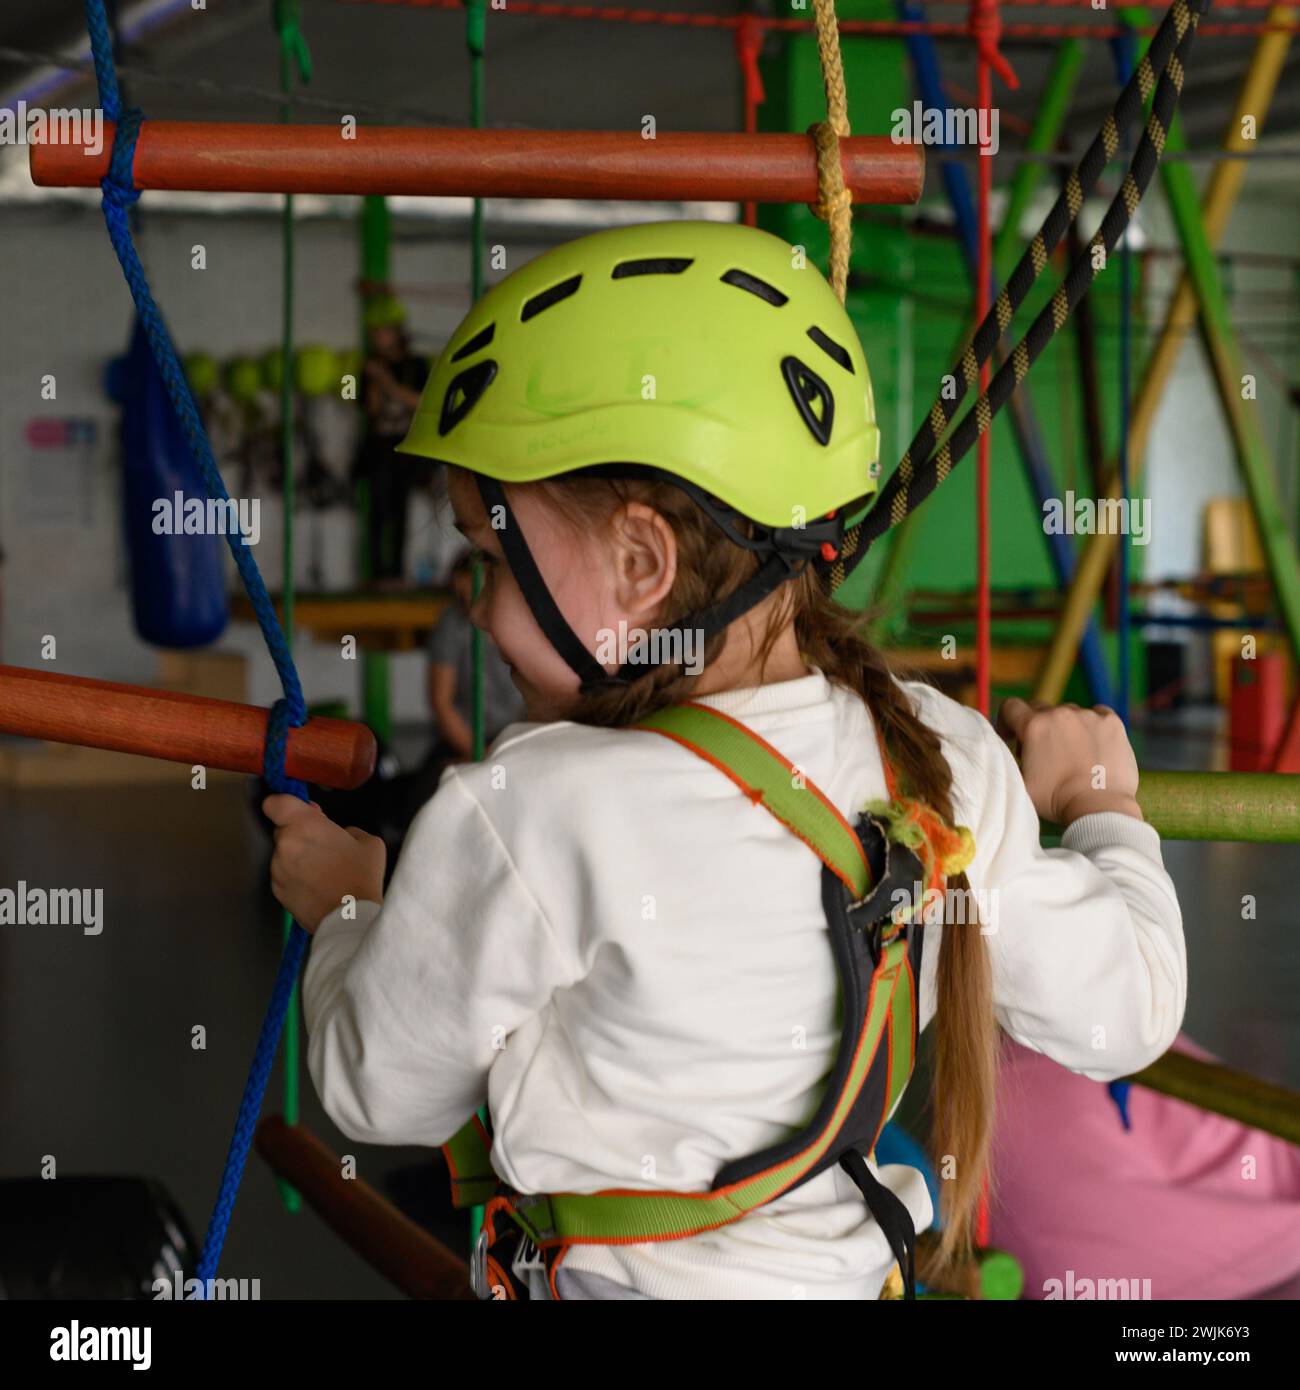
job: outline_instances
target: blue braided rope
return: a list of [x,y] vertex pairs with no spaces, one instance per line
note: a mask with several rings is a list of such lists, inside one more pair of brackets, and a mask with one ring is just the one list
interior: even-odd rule
[[[102,181],[102,206],[108,231],[155,360],[211,499],[230,500],[173,342],[152,296],[129,229],[128,211],[141,195],[134,185],[133,160],[143,115],[136,107],[123,112],[113,59],[112,37],[102,0],[85,0],[86,20],[104,117],[116,123],[109,175]],[[244,1090],[217,1197],[196,1271],[202,1290],[216,1272],[291,997],[307,946],[307,932],[295,921],[285,947]],[[227,541],[285,693],[270,710],[264,746],[264,776],[275,791],[307,799],[305,783],[286,776],[285,758],[288,729],[306,723],[306,708],[299,678],[272,603],[250,549],[237,534],[227,533]]]

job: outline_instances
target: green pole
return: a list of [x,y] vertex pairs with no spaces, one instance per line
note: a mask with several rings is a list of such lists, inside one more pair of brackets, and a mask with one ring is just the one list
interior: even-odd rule
[[[391,219],[386,199],[380,195],[369,195],[363,200],[361,219],[361,274],[364,281],[388,283],[391,277]],[[390,743],[392,731],[389,654],[364,648],[361,654],[363,698],[363,718],[382,742]],[[359,567],[363,580],[372,577],[374,559],[369,552],[369,516],[371,501],[369,482],[363,479],[357,488],[358,514],[360,520]],[[361,340],[364,352],[368,346],[364,326],[364,294],[359,307]]]
[[[391,220],[389,207],[384,195],[365,195],[362,205],[362,278],[368,281],[387,283],[390,277]],[[359,325],[364,345],[364,301],[359,306]]]
[[[282,212],[281,441],[283,479],[283,626],[287,650],[292,654],[294,623],[294,382],[292,369],[294,305],[294,253],[295,231],[293,194],[285,194]],[[300,26],[297,0],[274,0],[273,21],[279,34],[281,91],[286,95],[281,107],[282,123],[293,122],[292,95],[295,71],[303,83],[311,80],[310,56]],[[285,1068],[284,1079],[284,1118],[289,1125],[298,1124],[300,1104],[300,1010],[299,983],[294,981],[284,1027]],[[295,1214],[301,1211],[302,1196],[286,1179],[276,1179],[285,1210]],[[282,937],[286,944],[294,925],[290,912],[283,912]]]
[[[1300,570],[1294,545],[1275,490],[1275,471],[1259,421],[1256,401],[1243,399],[1244,362],[1223,292],[1216,262],[1199,219],[1195,189],[1185,163],[1162,163],[1162,175],[1200,307],[1199,322],[1233,436],[1270,574],[1294,655],[1300,658]],[[1170,133],[1170,148],[1184,148],[1177,123]]]
[[1300,1144],[1300,1094],[1250,1074],[1200,1060],[1183,1053],[1169,1051],[1149,1067],[1126,1079],[1205,1110],[1232,1118],[1250,1127],[1282,1138],[1293,1144]]
[[[1296,531],[1300,533],[1300,481],[1297,475],[1297,457],[1292,443],[1295,433],[1294,411],[1300,408],[1300,396],[1284,389],[1279,414],[1279,426],[1280,436],[1277,456],[1292,487],[1292,506]],[[1295,374],[1292,379],[1300,382],[1300,334],[1298,330],[1296,307],[1300,302],[1300,266],[1292,270],[1291,305],[1287,336],[1288,359]]]
[[[1142,770],[1136,799],[1147,821],[1167,840],[1269,843],[1300,843],[1300,774],[1245,772],[1181,772]],[[1043,836],[1059,836],[1062,828],[1047,822],[1039,823]]]
[[[1199,196],[1186,160],[1161,160],[1160,173],[1199,308],[1198,320],[1221,400],[1232,433],[1265,556],[1294,657],[1300,661],[1300,560],[1275,489],[1275,470],[1258,417],[1257,400],[1243,399],[1244,360],[1235,332],[1217,264],[1201,215]],[[1150,15],[1141,6],[1119,10],[1120,22],[1131,25],[1148,25]],[[1178,117],[1174,117],[1166,141],[1166,151],[1183,151],[1186,147]]]

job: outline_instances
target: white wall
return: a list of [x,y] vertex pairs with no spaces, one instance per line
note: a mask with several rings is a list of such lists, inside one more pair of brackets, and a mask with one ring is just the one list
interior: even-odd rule
[[[1152,578],[1193,573],[1202,565],[1202,519],[1205,503],[1213,497],[1246,494],[1200,331],[1189,332],[1156,414],[1141,487],[1151,500],[1153,536],[1146,559],[1146,573]],[[1251,403],[1275,469],[1275,483],[1288,523],[1295,520],[1296,429],[1282,416],[1293,411],[1257,349],[1244,339],[1256,340],[1291,381],[1295,379],[1300,362],[1279,349],[1290,310],[1291,343],[1300,347],[1300,304],[1296,300],[1297,269],[1240,263],[1231,272],[1230,312],[1245,338],[1239,338],[1245,370],[1256,378],[1259,399]],[[1224,251],[1300,256],[1300,206],[1249,194],[1249,186],[1230,220],[1220,247]],[[1175,260],[1161,260],[1154,274],[1148,311],[1157,329],[1182,265]],[[1177,246],[1177,237],[1164,202],[1154,187],[1143,205],[1148,232],[1159,246]],[[1290,457],[1274,457],[1279,439],[1291,441]]]
[[[0,431],[0,545],[5,553],[0,659],[18,665],[42,665],[40,643],[47,633],[58,639],[56,671],[145,683],[155,675],[156,651],[139,640],[132,627],[120,515],[115,409],[102,390],[103,367],[127,345],[132,322],[130,298],[97,209],[47,206],[0,209]],[[216,217],[146,213],[137,241],[150,281],[180,351],[206,351],[221,359],[243,352],[259,354],[279,341],[282,266],[279,221],[262,216]],[[297,229],[295,339],[346,348],[357,340],[358,227],[351,222],[303,220]],[[426,234],[418,241],[394,240],[393,278],[406,294],[416,346],[432,354],[469,307],[469,258],[464,239],[433,240]],[[355,527],[347,509],[316,513],[300,504],[296,517],[295,574],[299,587],[309,586],[315,557],[329,587],[344,588],[355,581]],[[421,497],[411,507],[407,566],[411,577],[441,578],[453,538]],[[357,668],[301,636],[297,653],[308,700],[356,693]],[[250,700],[267,703],[280,692],[256,628],[233,621],[217,646],[249,654]],[[93,419],[99,435],[92,448],[33,448],[26,440],[30,420]],[[356,426],[355,409],[341,402],[319,403],[326,457],[334,470],[346,472]],[[280,587],[282,509],[278,495],[261,488],[262,538],[254,552],[270,589]],[[423,718],[422,659],[408,654],[394,658],[395,714],[402,719]],[[512,264],[532,257],[541,247],[509,244]],[[230,493],[239,496],[239,470],[222,464]],[[41,400],[41,378],[55,376],[56,400]],[[206,269],[191,269],[192,247],[206,247]],[[230,588],[239,585],[231,563]]]

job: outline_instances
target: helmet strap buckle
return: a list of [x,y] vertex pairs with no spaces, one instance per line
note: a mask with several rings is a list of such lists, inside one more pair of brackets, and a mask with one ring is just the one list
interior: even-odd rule
[[825,559],[825,549],[829,544],[838,555],[843,543],[845,527],[843,514],[838,509],[835,513],[817,519],[805,525],[772,529],[770,536],[770,543],[774,551],[789,563],[791,573],[795,573],[793,561]]

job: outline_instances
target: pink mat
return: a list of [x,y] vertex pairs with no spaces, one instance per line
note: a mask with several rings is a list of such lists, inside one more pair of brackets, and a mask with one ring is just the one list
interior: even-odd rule
[[[993,1167],[996,1188],[990,1211],[992,1243],[1017,1255],[1026,1271],[1025,1298],[1081,1296],[1080,1280],[1129,1280],[1130,1295],[1164,1299],[1300,1298],[1300,1147],[1135,1085],[1128,1096],[1132,1129],[1126,1132],[1105,1084],[1088,1080],[1005,1038]],[[1180,1034],[1174,1049],[1211,1061],[1216,1059]],[[1247,1158],[1254,1159],[1254,1178],[1248,1177]]]

